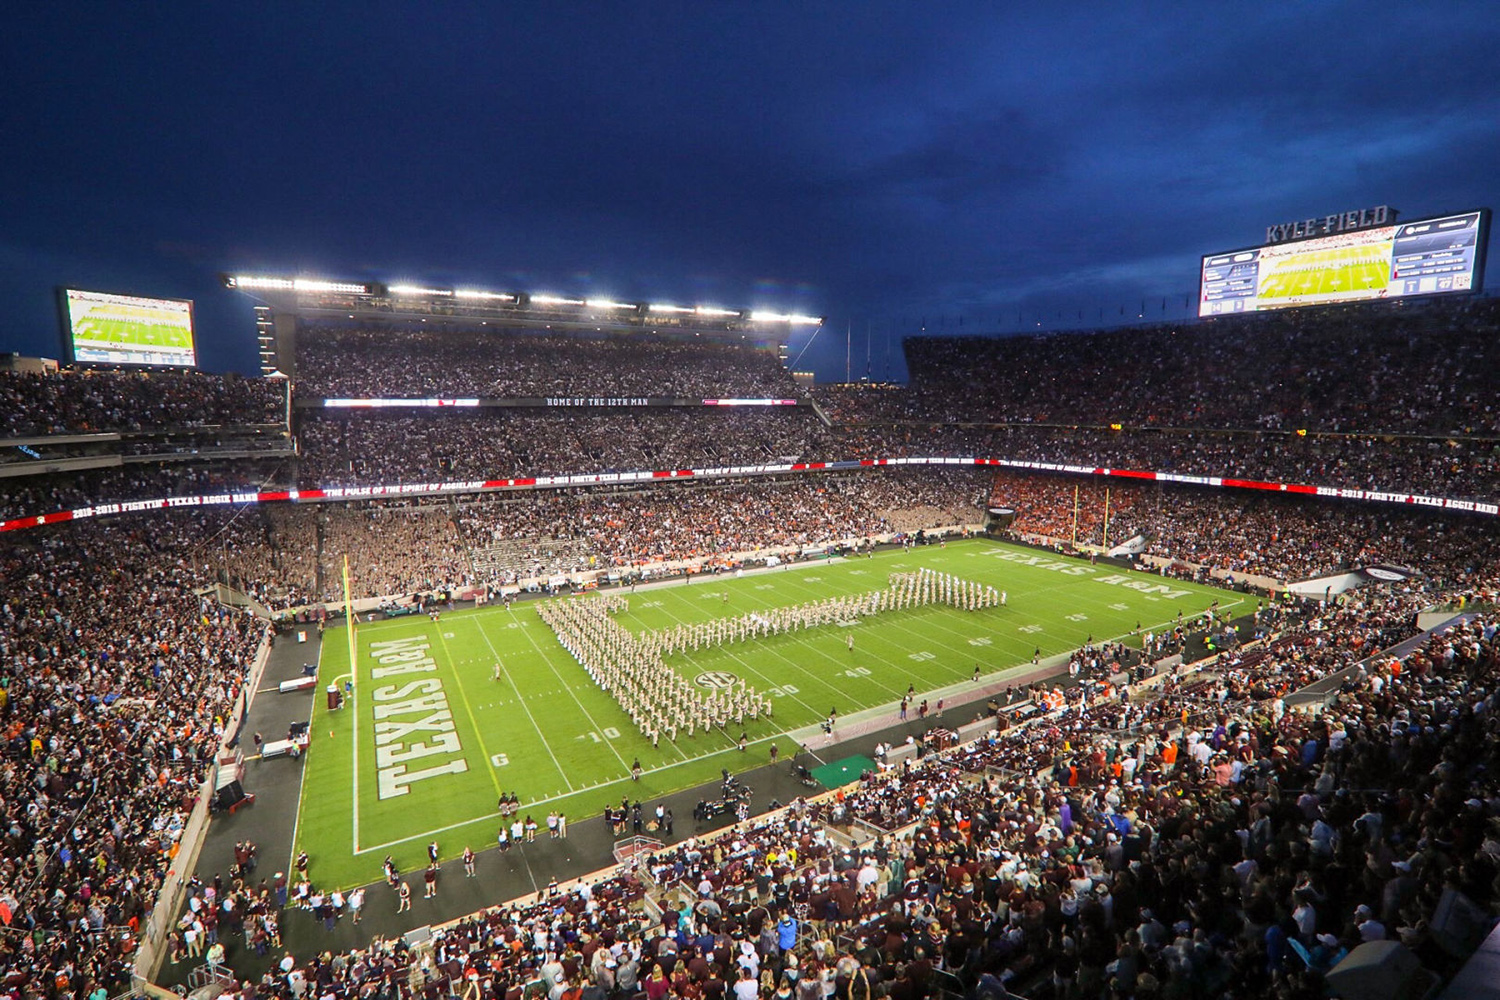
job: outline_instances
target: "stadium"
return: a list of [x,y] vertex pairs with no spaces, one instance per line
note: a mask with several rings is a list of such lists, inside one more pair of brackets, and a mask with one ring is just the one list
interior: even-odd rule
[[[485,959],[510,934],[558,923],[635,937],[680,918],[754,942],[796,927],[777,955],[832,944],[875,971],[890,964],[890,906],[936,901],[931,991],[1042,994],[1069,952],[1113,939],[1105,907],[1140,908],[1142,963],[1169,961],[1167,925],[1217,920],[1202,894],[1254,864],[1275,880],[1303,872],[1295,927],[1315,927],[1306,968],[1331,971],[1380,924],[1394,929],[1433,981],[1458,973],[1489,906],[1493,738],[1484,705],[1494,672],[1497,530],[1491,381],[1500,308],[1475,296],[1306,309],[1067,337],[910,338],[906,388],[800,385],[783,362],[793,316],[675,314],[649,304],[538,303],[521,294],[457,303],[452,290],[226,275],[225,286],[255,299],[265,378],[97,367],[4,377],[7,440],[35,456],[11,462],[5,503],[7,655],[30,668],[12,676],[6,701],[34,713],[10,738],[49,760],[43,786],[11,769],[12,840],[35,843],[5,904],[40,932],[6,959],[13,975],[64,963],[118,987],[156,982],[209,991],[337,951],[398,981],[411,969],[458,986],[473,966],[500,992],[542,990],[579,946],[548,942]],[[1122,338],[1167,390],[1144,405],[1131,377],[1108,364]],[[1010,906],[1004,949],[984,948],[972,898]],[[1339,380],[1337,360],[1358,346],[1380,358],[1357,387]],[[1232,951],[1163,975],[1228,976],[1243,957]],[[1250,892],[1242,918],[1276,926],[1271,900]],[[1363,856],[1365,878],[1336,873]]]
[[[243,42],[225,49],[191,12],[107,11],[0,71],[21,74],[0,241],[0,548],[0,1000],[1481,1000],[1500,988],[1500,299],[1484,288],[1494,178],[1464,179],[1487,142],[1483,61],[1459,114],[1409,105],[1491,31],[1425,24],[1302,14],[1369,44],[1365,57],[1279,93],[1268,67],[1292,31],[1247,9],[1235,31],[1107,13],[1002,25],[870,8],[859,18],[731,5],[695,12],[693,29],[649,11],[552,16],[365,11],[312,26],[282,11],[214,12]],[[62,60],[97,80],[66,85]]]

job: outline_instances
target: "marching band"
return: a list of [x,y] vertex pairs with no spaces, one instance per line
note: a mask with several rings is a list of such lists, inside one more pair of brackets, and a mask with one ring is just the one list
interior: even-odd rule
[[851,596],[834,597],[801,605],[761,610],[737,617],[681,624],[659,632],[631,633],[610,616],[630,610],[627,597],[613,594],[539,604],[538,613],[601,689],[613,695],[643,734],[657,746],[663,736],[674,743],[678,738],[772,716],[772,700],[737,680],[727,687],[702,692],[666,664],[663,657],[807,629],[856,621],[862,616],[939,604],[974,611],[1000,606],[1004,601],[1000,590],[925,568],[916,572],[890,574],[887,589]]

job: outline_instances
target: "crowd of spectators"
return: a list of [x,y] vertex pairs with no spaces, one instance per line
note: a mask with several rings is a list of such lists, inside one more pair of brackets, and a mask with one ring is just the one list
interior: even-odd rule
[[1500,446],[1491,442],[1215,433],[1211,434],[1021,427],[993,428],[911,425],[825,427],[804,410],[754,413],[659,411],[594,416],[570,414],[487,415],[446,412],[409,416],[314,417],[302,421],[299,461],[269,458],[230,464],[202,455],[176,462],[136,460],[122,467],[11,478],[0,516],[38,514],[87,504],[278,484],[303,486],[392,485],[548,475],[905,457],[981,457],[1342,487],[1492,501],[1500,494]]
[[[741,826],[725,841],[677,846],[652,867],[666,919],[645,920],[633,904],[645,887],[626,876],[534,907],[503,908],[444,932],[431,952],[391,943],[284,969],[243,990],[249,996],[372,996],[399,976],[410,987],[457,974],[459,994],[520,1000],[521,985],[540,977],[552,1000],[586,988],[609,1000],[638,984],[652,1000],[925,998],[949,972],[971,987],[989,976],[1040,985],[1054,996],[1320,996],[1319,972],[1360,941],[1395,938],[1442,973],[1456,962],[1432,916],[1441,897],[1492,914],[1500,871],[1500,753],[1492,698],[1500,678],[1500,639],[1493,616],[1472,620],[1403,660],[1358,661],[1411,631],[1417,609],[1458,595],[1494,598],[1500,548],[1489,518],[1138,485],[1111,487],[1110,540],[1144,534],[1151,554],[1287,580],[1361,562],[1405,563],[1423,576],[1292,619],[1267,609],[1252,649],[1235,644],[1211,673],[1152,692],[1089,684],[1057,714],[984,743],[876,775],[833,808],[797,805],[789,820]],[[1018,507],[1017,531],[1071,538],[1074,479],[946,469],[390,503],[151,512],[14,532],[0,549],[1,897],[11,931],[0,937],[0,981],[18,995],[118,995],[127,985],[128,959],[263,634],[253,618],[195,595],[213,579],[237,583],[272,607],[328,596],[346,554],[362,596],[501,582],[536,573],[707,557],[973,520],[991,497]],[[928,339],[907,345],[914,389],[824,402],[839,424],[829,432],[801,413],[624,413],[593,417],[304,419],[304,481],[464,478],[533,462],[561,471],[903,454],[982,455],[1494,495],[1494,444],[1448,438],[1497,433],[1490,371],[1497,303],[1289,313],[1197,327],[998,341]],[[642,338],[308,331],[299,365],[302,395],[796,396],[789,375],[767,351]],[[199,374],[0,375],[0,425],[9,435],[279,421],[281,384]],[[7,480],[5,516],[146,496],[216,492],[275,479],[275,467],[182,462]],[[1319,718],[1285,710],[1289,692],[1344,670],[1341,699]],[[1079,541],[1103,541],[1101,486],[1080,489]],[[877,831],[863,852],[835,847],[827,825]],[[247,884],[229,887],[245,914],[285,901]],[[238,925],[251,947],[275,944],[274,921]],[[1318,435],[1370,430],[1427,436],[1416,440]],[[1110,422],[1195,432],[1105,430]],[[952,419],[1032,427],[948,427]]]
[[214,533],[219,517],[178,513],[164,519],[126,518],[71,525],[14,538],[0,552],[0,714],[5,729],[0,774],[0,888],[10,932],[0,937],[0,979],[15,996],[83,996],[100,987],[113,997],[128,987],[132,945],[154,903],[180,836],[265,628],[253,618],[194,595],[201,580],[184,557],[193,539]]
[[[1500,300],[1490,298],[1424,303],[1358,305],[1265,313],[1186,326],[1173,324],[1118,330],[993,338],[967,337],[911,337],[904,345],[912,386],[908,407],[921,419],[946,422],[977,420],[1104,426],[1114,422],[1148,426],[1489,435],[1500,433],[1500,414],[1486,373],[1494,369],[1500,325]],[[865,403],[882,394],[866,393],[856,398]]]
[[[1232,572],[1292,581],[1360,563],[1383,562],[1422,567],[1461,587],[1464,575],[1497,556],[1496,530],[1484,516],[1451,518],[1419,509],[1347,502],[1300,503],[1289,497],[1030,473],[976,469],[890,470],[795,477],[790,480],[738,480],[622,492],[607,487],[345,506],[272,506],[242,512],[211,549],[211,570],[274,607],[296,606],[314,594],[331,600],[344,553],[349,554],[365,596],[448,586],[472,586],[530,576],[709,556],[773,545],[816,545],[848,537],[979,521],[979,506],[991,502],[1016,508],[1015,533],[1072,543],[1103,544],[1106,489],[1109,493],[1109,544],[1145,535],[1148,553]],[[0,508],[0,517],[83,506],[99,497],[121,500],[275,487],[286,473],[283,462],[189,463],[137,466],[16,479]]]
[[1246,431],[1144,430],[1024,425],[990,426],[891,422],[823,425],[804,410],[704,412],[673,409],[614,414],[526,414],[438,411],[417,416],[371,415],[302,418],[300,483],[306,487],[719,466],[771,462],[910,457],[979,457],[1300,483],[1493,501],[1500,489],[1500,440]]
[[[1500,528],[1487,517],[1454,517],[1411,508],[1328,501],[1310,503],[1278,494],[1240,496],[1213,489],[1167,488],[1130,482],[1100,483],[1086,478],[1001,472],[995,479],[992,502],[1017,510],[1011,530],[1018,535],[1072,544],[1117,545],[1140,535],[1146,539],[1145,554],[1202,565],[1233,574],[1252,574],[1290,582],[1362,565],[1388,564],[1416,568],[1444,589],[1463,590],[1483,579],[1500,560]],[[1106,489],[1108,493],[1108,533],[1105,537]]]
[[[774,547],[815,547],[846,539],[981,522],[988,502],[1017,510],[1011,531],[1018,537],[1050,544],[1103,544],[1106,493],[1109,489],[1109,542],[1114,545],[1143,534],[1146,554],[1235,575],[1252,574],[1288,583],[1360,565],[1394,565],[1414,568],[1437,586],[1461,592],[1477,587],[1500,558],[1500,528],[1485,518],[1273,495],[1244,497],[1215,490],[1119,483],[1106,486],[1081,477],[991,472],[979,469],[891,470],[846,475],[626,489],[590,488],[421,502],[399,501],[268,508],[245,512],[239,524],[256,517],[257,534],[204,549],[216,562],[225,553],[232,578],[275,609],[339,597],[341,563],[347,554],[357,597],[499,585],[601,569],[627,572],[652,563],[707,560]],[[1073,534],[1076,486],[1078,527]]]
[[[1348,601],[1295,614],[1295,638],[1254,661],[1238,657],[1157,690],[1073,698],[1063,709],[960,748],[873,772],[829,801],[793,804],[783,816],[746,821],[719,837],[670,845],[630,872],[487,911],[436,931],[429,947],[380,940],[352,953],[294,960],[239,988],[244,999],[439,991],[488,998],[648,997],[693,1000],[925,998],[947,990],[1002,997],[1006,985],[1033,997],[1322,998],[1325,972],[1364,941],[1399,940],[1431,971],[1450,976],[1474,946],[1438,919],[1439,910],[1468,912],[1483,926],[1500,898],[1500,786],[1494,698],[1500,681],[1500,627],[1492,616],[1470,620],[1401,659],[1356,660],[1426,596],[1413,590]],[[1286,710],[1282,694],[1337,671],[1345,677],[1339,698],[1319,717]],[[654,909],[631,905],[649,894]]]
[[404,332],[313,327],[299,332],[296,389],[297,398],[580,397],[793,398],[801,392],[773,351],[748,346],[638,334],[583,335],[511,330]]
[[[456,583],[475,549],[513,537],[543,543],[571,531],[588,541],[587,553],[621,563],[826,540],[880,530],[890,510],[929,507],[954,515],[975,514],[994,486],[987,472],[965,469],[939,476],[916,470],[780,483],[759,481],[711,488],[672,486],[634,495],[594,491],[504,497],[455,505],[318,506],[168,513],[108,519],[17,534],[4,560],[7,766],[7,903],[33,935],[16,939],[10,967],[116,985],[127,961],[119,946],[152,902],[172,845],[259,635],[251,619],[193,597],[192,588],[218,571],[277,582],[281,598],[296,599],[317,590],[316,561],[335,565],[347,551],[367,592]],[[1420,589],[1423,602],[1439,587],[1493,585],[1494,550],[1476,544],[1468,523],[1403,512],[1382,524],[1367,507],[1284,502],[1249,514],[1249,523],[1301,538],[1286,553],[1309,549],[1314,538],[1333,555],[1406,559],[1432,571]],[[1408,630],[1418,596],[1395,595],[1389,605],[1353,600],[1268,658],[1227,660],[1218,684],[1195,696],[1228,708],[1239,700],[1274,711],[1281,692],[1323,676]],[[889,796],[852,795],[843,812],[880,828],[936,814],[954,785],[979,787],[963,764],[923,765],[895,813]],[[1231,554],[1243,543],[1203,529],[1213,516],[1234,525],[1234,505],[1222,494],[1178,494],[1149,490],[1117,508],[1122,531],[1158,508],[1184,504],[1176,535],[1156,526],[1163,547],[1204,538]],[[1049,479],[1050,495],[1029,476],[1005,483],[997,495],[1071,509],[1069,479]],[[1225,944],[1222,911],[1185,911],[1225,962],[1244,961],[1242,941]],[[1033,966],[1070,954],[1045,921],[1022,926]],[[1226,813],[1215,778],[1185,785],[1199,817]],[[1292,717],[1284,715],[1254,759],[1274,774],[1286,762],[1273,750]],[[803,871],[788,890],[819,899],[831,873]],[[1166,825],[1156,784],[1126,800]],[[1225,863],[1216,842],[1190,848],[1192,865]],[[1087,728],[1109,717],[1141,727],[1141,711],[1123,717],[1094,705]],[[272,947],[272,923],[251,920],[247,939]],[[1035,742],[1049,731],[1028,729],[1024,753],[1034,760],[1053,759]],[[1268,784],[1257,801],[1275,823],[1278,805]],[[1008,770],[1028,758],[996,750],[991,762]],[[1167,741],[1156,735],[1142,742],[1147,758],[1163,752]],[[251,887],[241,901],[251,917],[263,902]],[[1064,721],[1064,753],[1084,745]],[[892,856],[913,866],[920,839]],[[1175,781],[1176,770],[1144,768],[1139,774]],[[1465,891],[1482,904],[1490,898],[1464,880]],[[1014,939],[1017,920],[1007,919],[1002,937]],[[1389,541],[1411,549],[1364,550]],[[1251,886],[1277,892],[1274,879]],[[946,843],[941,812],[936,842]],[[1033,807],[1050,801],[1037,790]],[[1043,878],[1025,889],[1046,890]]]
[[42,373],[0,372],[0,438],[108,431],[127,431],[212,425],[285,423],[286,382],[190,371],[170,372],[116,372],[84,370]]
[[923,427],[857,428],[845,440],[844,457],[915,455],[997,458],[1103,468],[1134,469],[1208,477],[1237,478],[1493,501],[1500,493],[1500,441],[1315,436],[1263,433],[1121,431],[1013,426],[1004,428]]
[[725,409],[707,407],[594,411],[554,410],[444,410],[405,415],[389,411],[303,416],[297,429],[301,456],[299,481],[304,486],[384,484],[705,467],[819,460],[837,452],[837,443],[807,408]]
[[287,468],[285,459],[275,458],[233,462],[215,461],[188,461],[136,464],[9,478],[5,480],[5,490],[0,495],[0,519],[44,514],[105,503],[240,491],[254,491],[280,481]]
[[339,597],[340,568],[347,555],[356,597],[510,585],[523,579],[604,569],[633,570],[658,562],[712,560],[768,548],[824,546],[847,538],[979,522],[989,476],[970,470],[930,474],[896,472],[844,477],[665,486],[627,490],[592,488],[423,503],[404,502],[333,505],[276,514],[260,538],[246,539],[275,553],[275,563],[263,556],[235,564],[239,579],[266,579],[255,574],[274,568],[282,590],[256,589],[271,608],[289,607],[314,592],[327,601]]

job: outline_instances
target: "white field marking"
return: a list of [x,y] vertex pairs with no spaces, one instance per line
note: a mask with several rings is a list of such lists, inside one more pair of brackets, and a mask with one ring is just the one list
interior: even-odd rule
[[[362,633],[369,631],[385,631],[404,626],[408,627],[419,624],[421,620],[426,620],[429,626],[434,624],[428,616],[413,614],[391,619],[386,619],[376,622],[366,622],[362,617],[357,623],[358,632]],[[452,612],[443,611],[443,614],[461,618],[467,618],[492,609],[491,605],[481,608],[462,609]],[[346,621],[339,627],[347,627]]]
[[[518,701],[536,731],[539,738],[558,771],[562,776],[566,785],[572,790],[572,786],[565,771],[555,756],[550,745],[531,712],[524,699],[518,697]],[[501,668],[513,690],[520,691],[508,669],[503,663],[496,648],[486,632],[480,619],[476,617],[471,619],[476,625],[481,636],[489,647],[497,662],[501,662]]]
[[[487,748],[471,702],[466,693],[459,671],[453,667],[446,636],[452,633],[440,633],[440,642],[443,648],[445,658],[448,662],[449,671],[454,680],[477,739],[484,759],[489,759],[491,755]],[[496,797],[503,793],[497,777],[492,769],[485,769],[491,778]]]
[[[532,636],[528,631],[527,636],[549,667],[560,680],[564,682],[564,690],[571,694],[575,690],[584,690],[592,688],[602,690],[596,683],[581,683],[573,685],[569,685],[553,665],[551,657],[543,647],[539,646],[537,642]],[[588,719],[591,725],[593,725],[596,731],[602,731],[589,712],[583,706],[581,702],[576,696],[573,698]],[[544,695],[539,694],[521,695],[518,691],[518,700],[524,700],[525,698],[538,699],[543,699],[551,697],[560,692],[549,692]],[[675,741],[668,740],[668,744],[674,753],[675,753],[681,758],[688,759],[686,754],[676,745]],[[627,776],[630,770],[630,766],[625,763],[623,758],[615,748],[611,745],[611,749],[624,768]],[[557,642],[555,634],[549,628],[548,633],[551,637],[553,642]],[[644,733],[640,737],[645,738]],[[559,643],[558,649],[562,648]],[[623,714],[623,706],[621,710]]]
[[[909,631],[934,642],[940,647],[958,654],[961,659],[965,652],[931,635],[924,635],[926,625],[966,640],[966,633],[946,626],[943,622],[950,614],[959,615],[964,614],[956,609],[940,605],[933,605],[920,609],[908,609],[893,614],[910,616],[902,625]],[[1050,586],[1028,588],[1027,595],[1042,594],[1072,588],[1072,580],[1061,580]],[[866,652],[868,656],[891,667],[898,675],[913,678],[917,676],[909,673],[899,664],[894,663],[872,652]],[[1243,599],[1239,599],[1222,606],[1221,610],[1226,610],[1244,603]],[[1105,641],[1114,641],[1130,637],[1134,633],[1126,632]],[[810,593],[816,596],[828,596],[820,593],[816,588],[804,588]],[[1157,628],[1171,623],[1171,620],[1151,627]],[[1028,657],[1020,656],[1017,660],[1018,664],[1024,662]],[[1160,600],[1149,595],[1143,595],[1147,600]],[[737,656],[733,657],[740,662],[745,662]],[[1041,631],[1040,626],[1036,626],[1034,631]],[[806,640],[799,640],[806,646]],[[924,678],[929,683],[932,678]],[[908,565],[904,563],[891,565]],[[916,612],[927,612],[920,615]]]
[[[554,673],[561,680],[563,679],[556,669],[552,664],[550,656],[532,638],[532,643],[537,649]],[[590,713],[585,709],[580,701],[574,695],[574,699],[586,716],[596,732],[602,732],[602,728],[595,721]],[[668,740],[667,745],[684,760],[690,759],[673,740]],[[611,744],[610,748],[625,769],[628,777],[630,769],[630,765],[626,764],[621,754]],[[565,686],[570,693],[574,688],[565,684]],[[644,732],[639,734],[642,739],[646,739]],[[555,632],[553,634],[553,641],[556,642]],[[623,705],[620,712],[624,713]],[[586,685],[580,685],[577,687],[586,687]],[[639,633],[631,633],[634,635],[639,635]],[[528,633],[528,638],[531,638],[530,633]],[[660,749],[659,746],[652,749]],[[581,663],[578,668],[582,669]],[[559,649],[561,647],[559,642]],[[593,686],[598,687],[598,685]]]
[[965,644],[968,644],[969,634],[966,630],[961,630],[945,626],[944,621],[951,615],[960,615],[968,613],[943,605],[934,605],[919,609],[910,609],[919,612],[904,623],[904,627],[909,631],[963,657],[967,655],[962,649],[929,635],[924,635],[924,627],[929,626],[949,635],[955,636]]
[[[932,678],[925,678],[909,672],[903,665],[895,663],[869,650],[863,654],[889,667],[900,677],[911,680],[920,679],[924,680],[924,685],[930,682]],[[824,658],[837,663],[843,663],[841,659],[823,651],[806,639],[801,637],[799,631],[783,633],[783,637],[812,650]],[[767,646],[766,649],[804,673],[830,688],[835,687],[820,677],[781,653],[772,646]],[[830,596],[825,592],[820,592],[818,588],[803,588],[793,580],[794,589],[803,590],[815,597],[825,597]],[[904,611],[892,611],[877,617],[890,621],[900,620],[894,617],[886,619],[886,615],[896,616],[908,613]],[[891,688],[872,678],[873,683],[894,695],[900,694],[898,690]],[[962,651],[939,640],[933,640],[939,645],[962,656]],[[746,661],[730,651],[729,655],[742,664],[748,667]],[[763,679],[769,681],[773,679],[759,671],[754,671]],[[954,674],[955,680],[959,678],[963,671],[959,671]],[[781,605],[766,604],[765,607],[781,607]],[[720,647],[727,652],[730,644]],[[814,710],[816,717],[823,716]],[[799,703],[811,708],[799,699]]]
[[[359,799],[360,795],[359,776],[359,752],[360,748],[357,692],[362,686],[358,673],[357,664],[350,664],[352,684],[350,702],[350,709],[352,713],[352,737],[351,735],[353,768],[352,789],[353,793],[352,826],[352,845],[357,851],[359,840]],[[358,656],[357,634],[354,655]]]
[[[353,853],[360,855],[384,851],[399,845],[428,838],[473,824],[491,821],[497,818],[497,814],[488,813],[382,844],[358,849]],[[629,774],[539,799],[530,800],[525,803],[526,808],[534,808],[603,788],[631,781]],[[726,747],[643,771],[643,777],[677,768],[692,763],[732,752],[735,747],[732,743]],[[747,741],[747,746],[753,746],[786,737],[786,733],[778,732]]]
[[[297,848],[297,840],[303,804],[308,758],[305,753],[301,759],[302,771],[299,782],[298,804],[293,827],[288,863],[286,871],[293,871]],[[358,825],[357,804],[358,800],[357,789],[357,770],[356,772],[354,823],[354,835],[353,846],[357,849]],[[314,697],[309,712],[309,734],[312,732],[311,720],[316,703],[316,697]],[[320,642],[319,651],[319,663],[320,667],[326,646]],[[309,752],[313,742],[310,739]]]
[[[843,665],[843,660],[820,649],[815,645],[793,634],[791,638],[796,642],[827,660],[839,665]],[[814,673],[775,649],[768,649],[774,654],[797,669],[812,677],[818,677]],[[867,680],[891,694],[899,696],[899,690],[888,686],[877,679],[872,675]],[[888,665],[895,666],[866,650],[861,655],[871,656]]]
[[[908,626],[913,631],[921,631],[915,626],[929,624],[951,633],[961,635],[942,625],[939,621],[949,613],[958,614],[957,610],[943,606],[937,606],[932,609],[936,616],[924,616],[915,620]],[[1027,589],[1027,595],[1043,594],[1070,587],[1068,582],[1047,587]],[[1245,604],[1245,599],[1237,599],[1220,607],[1222,611]],[[1131,637],[1134,632],[1125,632],[1104,641],[1115,641]],[[1159,602],[1160,598],[1149,595],[1141,594],[1147,601]],[[1169,620],[1150,627],[1154,629],[1173,622]],[[951,648],[942,643],[938,643],[946,648]],[[1136,576],[1142,576],[1142,574],[1132,574]],[[1095,599],[1089,599],[1092,604]],[[1022,627],[1023,632],[1028,630]]]
[[[566,680],[553,664],[551,658],[543,648],[538,644],[529,631],[526,636],[557,679],[567,688]],[[601,727],[572,690],[568,688],[568,694],[583,713],[594,731],[603,732],[605,727]],[[610,749],[625,770],[629,772],[631,768],[612,743],[608,743]],[[579,670],[583,669],[581,665],[577,665]]]
[[[935,605],[920,609],[913,609],[897,613],[912,615],[902,623],[907,631],[920,638],[928,640],[944,649],[956,654],[959,659],[963,659],[972,654],[941,639],[926,633],[925,629],[929,626],[947,634],[955,636],[967,646],[970,634],[965,630],[954,629],[942,624],[949,615],[966,614],[955,609],[939,605]],[[960,679],[966,673],[960,668],[955,677]]]
[[[930,605],[922,608],[885,612],[875,617],[883,622],[900,623],[909,631],[957,655],[960,660],[971,654],[929,635],[923,635],[916,625],[929,622],[942,631],[955,635],[966,641],[967,635],[944,626],[932,617],[948,609],[941,605]],[[933,678],[912,673],[903,665],[889,660],[867,649],[863,654],[893,669],[898,676],[912,681],[922,679],[925,685],[930,684]],[[954,674],[955,681],[966,675],[960,668]],[[900,694],[897,690],[885,686],[877,681],[878,685],[895,694]],[[826,658],[833,658],[828,654],[809,645],[813,649]]]
[[[731,644],[725,644],[717,648],[728,655],[747,670],[764,681],[771,682],[773,678],[752,666],[746,661],[730,650]],[[823,717],[821,713],[799,697],[793,694],[787,695],[811,712],[815,719]],[[679,623],[687,623],[685,620],[668,611]],[[814,675],[810,675],[826,686],[831,686]],[[690,656],[684,654],[684,659],[693,660]]]

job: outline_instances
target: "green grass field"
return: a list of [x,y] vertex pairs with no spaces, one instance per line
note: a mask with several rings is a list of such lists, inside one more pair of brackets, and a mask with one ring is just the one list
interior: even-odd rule
[[1354,292],[1376,292],[1387,288],[1390,244],[1386,243],[1378,246],[1318,251],[1294,255],[1273,265],[1269,272],[1260,276],[1259,298],[1266,299],[1347,294]]
[[[731,675],[773,698],[775,715],[744,727],[752,744],[743,754],[733,745],[740,731],[701,733],[653,749],[610,695],[597,687],[528,604],[444,614],[436,624],[424,616],[362,624],[356,631],[358,663],[356,688],[346,708],[330,713],[319,693],[312,720],[312,744],[304,762],[295,843],[312,857],[320,885],[345,887],[379,879],[382,859],[390,853],[405,872],[425,864],[427,843],[437,839],[445,858],[493,846],[499,822],[495,807],[499,793],[514,791],[539,824],[555,808],[573,821],[592,820],[624,795],[643,802],[717,778],[721,768],[740,770],[766,763],[770,741],[779,741],[783,755],[797,748],[792,734],[815,727],[836,707],[842,719],[889,705],[890,715],[910,684],[922,699],[945,687],[969,688],[977,664],[989,681],[1011,668],[1029,666],[1035,649],[1050,655],[1164,623],[1220,601],[1223,608],[1245,601],[1244,596],[978,539],[742,575],[699,578],[690,584],[640,589],[618,621],[635,632],[883,588],[889,573],[926,566],[1008,591],[1007,607],[971,612],[940,606],[886,613],[846,626],[832,626],[667,657],[667,664],[703,686]],[[349,671],[346,632],[330,629],[323,645],[319,689]],[[638,785],[628,775],[637,758],[646,771]]]
[[189,350],[193,347],[191,330],[179,324],[168,322],[153,322],[147,319],[128,321],[117,319],[89,318],[76,325],[74,333],[76,343],[109,347],[122,346],[140,346]]

